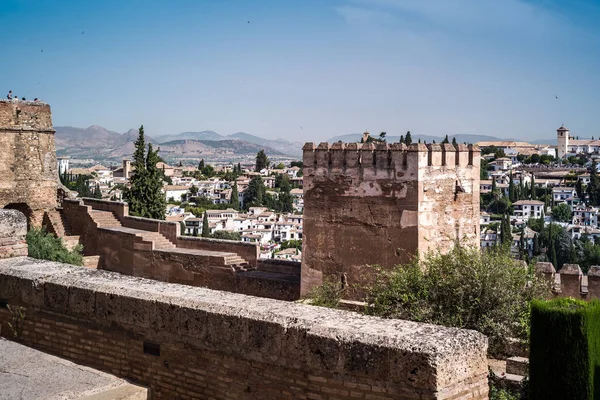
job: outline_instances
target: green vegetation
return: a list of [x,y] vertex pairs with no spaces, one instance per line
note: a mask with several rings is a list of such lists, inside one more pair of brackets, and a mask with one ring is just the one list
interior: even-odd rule
[[148,149],[146,154],[146,148],[143,125],[139,130],[139,136],[135,143],[135,150],[133,156],[134,160],[132,166],[136,168],[133,175],[130,179],[131,188],[125,188],[123,192],[123,198],[129,203],[129,210],[132,215],[148,218],[165,220],[166,200],[162,190],[163,184],[164,172],[156,166],[160,159],[158,155],[158,150],[154,151],[152,144],[148,144]]
[[529,317],[529,301],[535,298],[547,298],[551,294],[548,281],[541,280],[517,263],[511,256],[507,245],[481,252],[479,248],[457,246],[447,254],[436,252],[428,253],[420,260],[416,259],[405,265],[401,265],[391,270],[378,269],[375,283],[366,289],[368,306],[365,311],[369,314],[390,318],[405,319],[476,330],[488,336],[491,354],[503,354],[510,338],[518,338],[526,343],[528,335]]
[[556,221],[563,222],[570,222],[572,218],[571,219],[572,215],[571,208],[565,203],[561,203],[552,208],[552,216]]
[[239,193],[238,189],[237,184],[238,183],[234,182],[231,194],[231,198],[230,202],[231,208],[232,208],[239,211],[240,209]]
[[265,149],[258,151],[256,158],[255,171],[258,172],[268,167],[270,162],[264,150]]
[[289,240],[287,241],[282,241],[280,245],[282,250],[285,249],[292,248],[296,248],[296,249],[301,251],[302,249],[302,240]]
[[340,282],[335,281],[332,279],[325,279],[322,285],[314,287],[306,297],[312,305],[333,308],[337,308],[338,305],[343,296],[345,291]]
[[33,228],[27,233],[26,240],[28,247],[28,253],[29,257],[81,266],[83,265],[82,250],[82,246],[78,245],[71,251],[64,246],[62,239],[58,238],[42,229]]
[[202,229],[201,236],[204,237],[210,237],[210,231],[207,213],[205,211],[204,213],[202,223]]
[[241,239],[241,235],[239,232],[235,232],[220,230],[213,232],[213,234],[209,237],[216,239],[222,239],[227,240],[240,241]]
[[600,319],[600,303],[596,300],[588,302],[567,298],[560,298],[549,301],[533,301],[531,316],[530,382],[530,391],[532,399],[596,399],[600,398]]

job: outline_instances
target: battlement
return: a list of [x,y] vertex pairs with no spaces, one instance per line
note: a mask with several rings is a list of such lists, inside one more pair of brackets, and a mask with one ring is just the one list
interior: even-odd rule
[[313,170],[318,170],[319,174],[341,172],[348,169],[372,168],[378,170],[405,170],[411,167],[443,167],[453,169],[457,167],[479,166],[480,151],[477,145],[451,144],[424,144],[418,143],[407,146],[402,143],[348,143],[338,142],[331,144],[323,142],[318,145],[309,141],[303,146],[304,167]]
[[46,103],[35,101],[7,100],[0,100],[0,131],[34,131],[46,133],[54,133],[52,122],[50,106]]
[[535,270],[538,275],[547,279],[552,283],[554,294],[557,297],[570,297],[583,300],[600,299],[600,266],[591,266],[587,274],[584,274],[578,264],[564,264],[562,268],[557,272],[551,263],[547,262],[540,262],[535,265]]
[[304,230],[312,233],[303,239],[302,293],[307,293],[311,287],[320,284],[325,276],[351,285],[367,283],[373,272],[368,266],[376,264],[388,268],[409,261],[414,255],[436,249],[447,251],[458,241],[477,244],[479,236],[479,194],[480,152],[478,146],[459,144],[410,144],[377,142],[363,143],[306,143],[303,148]]

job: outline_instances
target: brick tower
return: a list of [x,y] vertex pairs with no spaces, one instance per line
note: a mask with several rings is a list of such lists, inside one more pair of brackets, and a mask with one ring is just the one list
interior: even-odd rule
[[44,211],[55,208],[57,203],[57,185],[58,179],[54,132],[52,124],[50,105],[40,102],[0,100],[0,208],[7,208],[16,209],[24,213],[28,218],[30,225],[39,227],[42,223]]
[[475,145],[413,144],[408,146],[398,143],[347,143],[337,142],[332,145],[308,143],[303,147],[304,177],[304,232],[301,293],[305,294],[326,277],[338,279],[348,285],[368,282],[373,273],[367,265],[378,265],[388,268],[408,260],[416,254],[439,249],[446,252],[458,240],[474,245],[479,245],[479,191],[480,151]]

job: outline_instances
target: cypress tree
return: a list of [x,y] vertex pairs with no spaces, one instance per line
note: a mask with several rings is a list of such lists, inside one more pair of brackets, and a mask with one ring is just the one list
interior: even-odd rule
[[208,219],[206,210],[204,213],[202,224],[202,231],[201,236],[204,237],[210,237],[210,231]]
[[405,143],[404,135],[402,135],[401,134],[399,143]]
[[513,177],[512,173],[510,174],[509,183],[509,200],[514,203],[515,202],[517,201],[517,196],[516,189],[514,184]]
[[450,143],[449,140],[447,133],[446,135],[442,142],[440,143],[443,144],[448,144]]
[[525,226],[523,226],[520,237],[519,246],[519,251],[520,259],[524,261],[526,249],[525,234]]
[[[410,131],[407,131],[405,138],[405,144],[408,146],[413,143],[412,137]],[[419,142],[420,144],[420,139]]]
[[241,174],[242,170],[241,169],[241,165],[239,162],[237,165],[238,169],[238,173]]
[[159,149],[153,150],[152,144],[148,144],[148,150],[146,164],[146,177],[145,182],[146,186],[145,190],[146,196],[146,217],[156,219],[165,219],[166,205],[166,199],[165,195],[162,191],[163,187],[163,172],[156,166],[160,159],[158,153]]
[[455,137],[453,137],[452,141],[452,145],[457,146],[458,143],[457,142]]
[[533,250],[533,254],[534,256],[538,256],[540,253],[540,248],[539,237],[537,233],[534,236]]
[[240,209],[239,192],[238,191],[237,184],[238,183],[234,182],[231,194],[231,198],[230,202],[233,209],[238,210]]
[[198,166],[198,170],[200,171],[205,168],[205,163],[204,159],[201,159]]
[[148,145],[148,151],[146,154],[146,145],[143,124],[139,129],[139,136],[135,143],[135,148],[132,166],[136,169],[133,175],[130,179],[130,188],[124,192],[123,197],[127,200],[131,214],[137,216],[156,219],[165,219],[166,203],[165,195],[162,193],[163,181],[163,176],[162,172],[156,165],[160,160],[158,154],[158,150],[154,151],[151,144]]
[[535,181],[535,177],[532,173],[531,185],[530,190],[530,199],[532,200],[536,200],[536,196]]
[[257,154],[256,159],[255,172],[259,172],[263,169],[267,168],[269,165],[269,160],[263,148]]

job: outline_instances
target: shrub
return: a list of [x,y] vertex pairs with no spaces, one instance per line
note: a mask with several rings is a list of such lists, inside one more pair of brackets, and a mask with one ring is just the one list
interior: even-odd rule
[[491,354],[504,354],[510,338],[518,338],[526,343],[528,337],[529,317],[529,300],[538,297],[549,297],[551,292],[549,282],[539,279],[510,256],[508,245],[481,252],[480,248],[457,246],[448,253],[430,252],[421,259],[389,270],[379,268],[374,285],[365,288],[368,306],[364,309],[369,314],[390,318],[397,318],[476,330],[488,336]]
[[333,279],[325,279],[322,285],[314,287],[306,297],[306,298],[311,300],[311,305],[336,308],[344,293],[344,288],[342,288],[341,282],[334,281]]
[[600,371],[596,371],[600,366],[600,302],[596,300],[589,302],[567,298],[561,298],[548,301],[532,301],[531,326],[530,374],[531,399],[600,399]]
[[58,238],[53,235],[48,233],[43,229],[32,228],[27,234],[26,239],[28,247],[28,253],[29,257],[46,260],[66,263],[79,266],[83,265],[83,258],[81,253],[82,249],[82,245],[77,245],[72,251],[68,250],[64,245],[61,238]]
[[219,239],[232,240],[239,241],[241,240],[241,236],[239,232],[234,232],[222,230],[219,230],[214,232],[211,236],[212,238]]

